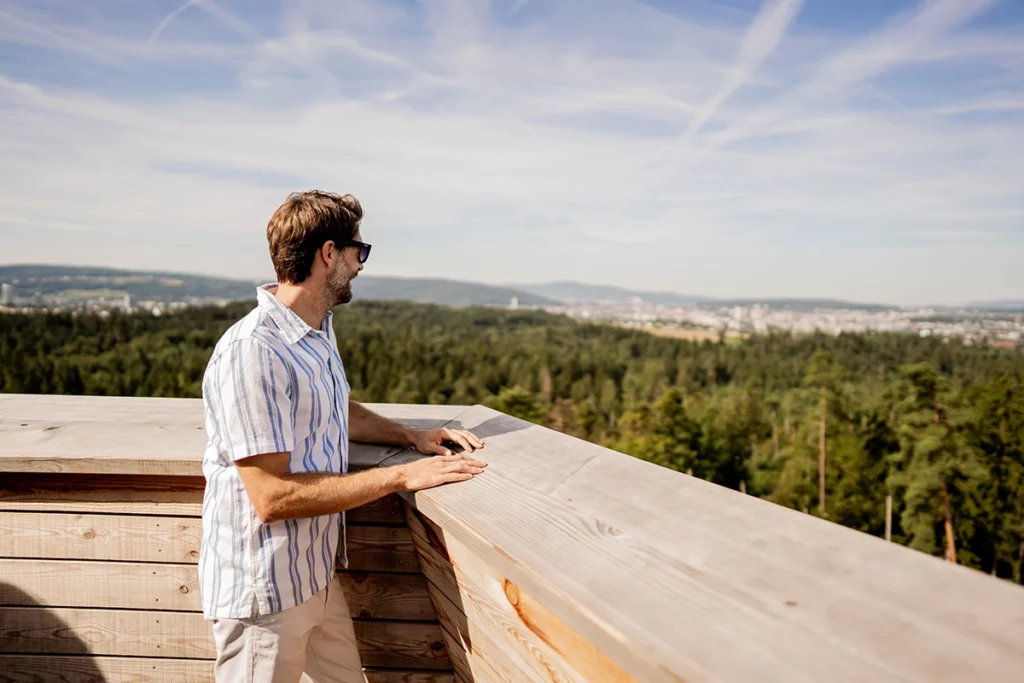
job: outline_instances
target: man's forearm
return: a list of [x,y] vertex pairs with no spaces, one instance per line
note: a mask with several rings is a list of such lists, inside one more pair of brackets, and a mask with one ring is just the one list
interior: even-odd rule
[[281,477],[273,488],[273,494],[264,498],[256,511],[262,522],[268,522],[333,514],[361,506],[387,495],[404,490],[404,484],[399,467],[383,467],[346,475],[305,473],[288,474]]
[[349,400],[349,440],[365,443],[406,446],[413,446],[412,430],[394,421],[374,413],[357,402]]

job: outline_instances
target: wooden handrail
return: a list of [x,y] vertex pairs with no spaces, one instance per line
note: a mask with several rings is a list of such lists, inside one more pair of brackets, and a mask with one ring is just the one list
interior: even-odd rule
[[[1024,668],[1024,589],[965,568],[525,422],[481,406],[466,407],[374,405],[384,415],[424,425],[448,424],[472,430],[486,441],[487,473],[470,481],[406,495],[409,519],[446,635],[459,642],[476,679],[614,681],[1019,681]],[[0,471],[41,471],[196,474],[205,439],[199,402],[186,400],[0,396]],[[417,456],[407,450],[353,445],[352,462],[359,467],[395,464]]]

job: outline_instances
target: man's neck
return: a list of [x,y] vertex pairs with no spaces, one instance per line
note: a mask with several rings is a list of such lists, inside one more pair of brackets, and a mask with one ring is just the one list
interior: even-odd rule
[[281,283],[275,288],[271,290],[275,297],[294,312],[313,329],[320,329],[324,318],[329,310],[329,306],[321,293],[315,292],[301,284],[297,285],[286,283]]

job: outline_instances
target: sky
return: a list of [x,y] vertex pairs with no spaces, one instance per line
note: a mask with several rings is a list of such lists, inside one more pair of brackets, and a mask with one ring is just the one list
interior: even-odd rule
[[895,304],[955,303],[1024,296],[1024,0],[564,0],[294,0],[93,0],[6,0],[0,8],[0,262],[95,265],[272,279],[265,235],[266,220],[291,191],[316,188],[356,195],[364,205],[363,238],[375,245],[367,274],[442,277],[499,284],[567,280],[721,297],[827,297]]

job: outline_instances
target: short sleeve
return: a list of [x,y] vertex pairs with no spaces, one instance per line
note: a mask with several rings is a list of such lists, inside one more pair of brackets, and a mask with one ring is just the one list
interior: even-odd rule
[[213,409],[213,418],[217,423],[224,449],[232,461],[264,453],[291,452],[294,448],[294,426],[291,407],[292,402],[291,373],[280,355],[263,342],[243,338],[233,343],[223,352],[218,360],[214,381],[205,388],[208,393],[217,395],[206,397]]

